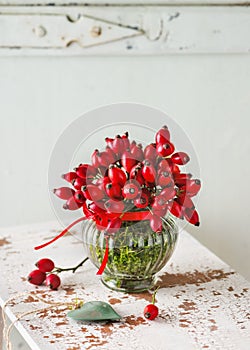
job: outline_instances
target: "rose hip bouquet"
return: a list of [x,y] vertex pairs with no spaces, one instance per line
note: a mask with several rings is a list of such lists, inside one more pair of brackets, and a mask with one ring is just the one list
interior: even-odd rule
[[162,230],[162,220],[168,213],[180,219],[185,219],[194,226],[199,226],[199,217],[192,199],[199,192],[201,185],[200,180],[192,178],[192,174],[182,172],[181,167],[189,162],[190,158],[186,152],[175,152],[175,147],[170,139],[170,133],[167,127],[163,126],[156,134],[154,143],[148,144],[145,148],[140,144],[130,140],[127,131],[123,136],[118,135],[114,138],[106,137],[106,147],[104,151],[94,150],[90,164],[81,164],[73,170],[61,176],[69,183],[71,187],[62,187],[54,190],[55,195],[64,201],[64,209],[73,210],[82,209],[84,215],[69,226],[53,240],[35,248],[38,249],[51,243],[63,235],[75,224],[83,220],[89,219],[94,221],[98,229],[105,231],[105,235],[114,235],[120,228],[123,221],[132,221],[149,220],[151,229],[159,234]]

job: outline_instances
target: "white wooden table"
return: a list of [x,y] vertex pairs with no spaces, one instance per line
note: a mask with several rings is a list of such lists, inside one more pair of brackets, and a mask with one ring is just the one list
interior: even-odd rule
[[[66,318],[67,308],[63,306],[27,316],[15,325],[32,350],[58,349],[62,350],[99,349],[173,350],[206,349],[240,350],[250,348],[250,284],[221,260],[185,232],[181,233],[177,248],[170,262],[160,274],[161,286],[157,294],[157,304],[160,310],[159,318],[151,322],[143,318],[143,309],[151,300],[151,293],[145,293],[130,295],[111,291],[103,286],[96,274],[96,270],[89,261],[74,274],[67,272],[62,274],[62,287],[57,291],[50,291],[44,286],[35,288],[24,279],[33,268],[33,264],[41,257],[51,257],[59,267],[74,266],[83,259],[83,248],[81,242],[69,234],[50,247],[38,252],[33,250],[34,246],[55,235],[60,228],[57,223],[45,223],[0,230],[0,259],[1,263],[0,288],[0,302],[2,306],[5,301],[16,294],[33,292],[50,301],[71,302],[76,296],[85,301],[102,300],[110,303],[123,318],[119,323],[78,323]],[[47,306],[31,297],[20,296],[6,308],[6,314],[11,321],[15,320],[16,314]]]

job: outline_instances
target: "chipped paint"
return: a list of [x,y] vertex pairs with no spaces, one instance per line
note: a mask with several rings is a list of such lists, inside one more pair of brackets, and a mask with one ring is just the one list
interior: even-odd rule
[[10,241],[7,240],[7,238],[0,238],[0,247],[2,247],[2,246],[10,244]]
[[[20,233],[8,231],[8,239],[11,243],[11,250],[20,251],[23,258],[22,262],[13,254],[8,255],[4,248],[1,252],[0,261],[2,273],[0,277],[0,285],[6,286],[5,291],[0,289],[0,297],[4,300],[18,292],[33,293],[25,297],[17,298],[10,304],[10,311],[14,315],[37,308],[46,308],[46,304],[36,300],[35,294],[50,302],[74,302],[76,297],[86,302],[93,300],[101,300],[111,303],[122,317],[120,322],[85,323],[73,321],[67,318],[68,307],[63,305],[49,310],[40,311],[31,317],[22,320],[21,324],[30,337],[35,339],[41,349],[88,350],[112,350],[121,348],[125,344],[130,348],[140,350],[159,350],[175,334],[176,339],[181,345],[174,350],[184,349],[186,344],[190,343],[190,349],[222,349],[239,350],[238,342],[248,343],[250,339],[250,315],[249,311],[250,297],[250,284],[214,255],[183,231],[178,246],[170,264],[165,267],[158,277],[157,284],[160,288],[156,296],[159,309],[159,317],[153,322],[146,320],[143,316],[143,309],[152,299],[152,291],[135,294],[125,294],[112,291],[103,286],[96,274],[96,269],[90,263],[74,274],[67,272],[62,275],[62,287],[56,292],[48,290],[45,286],[35,287],[27,283],[25,277],[34,263],[34,254],[33,250],[34,238],[39,242],[46,233],[59,230],[55,227],[49,230],[42,227],[33,231],[31,226],[28,234],[20,230]],[[58,265],[71,266],[83,256],[82,246],[74,244],[75,239],[72,235],[68,235],[55,247],[48,248],[45,256],[55,256]],[[225,332],[225,326],[229,328],[231,333]],[[22,238],[24,234],[26,238],[23,245]],[[155,336],[156,333],[162,336]]]

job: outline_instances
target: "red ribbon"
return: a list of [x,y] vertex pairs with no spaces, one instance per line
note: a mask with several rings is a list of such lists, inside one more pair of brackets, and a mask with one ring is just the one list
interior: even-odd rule
[[[136,212],[126,212],[121,216],[121,220],[124,221],[134,221],[149,220],[152,216],[151,212],[149,211],[140,211]],[[89,219],[88,218],[84,216],[76,220],[68,226],[58,235],[51,240],[41,245],[34,247],[36,248],[33,249],[38,250],[47,246],[51,244],[66,234],[70,229],[71,228],[78,223],[87,219]],[[106,266],[108,261],[109,247],[108,241],[108,237],[105,237],[106,241],[104,257],[100,267],[98,271],[97,270],[97,275],[101,275],[103,272]],[[113,214],[112,216],[112,214],[108,216],[110,217],[114,216],[115,217],[118,215]]]
[[51,240],[39,246],[37,246],[33,249],[38,250],[47,246],[54,242],[66,234],[70,228],[71,228],[78,223],[87,219],[86,217],[82,217],[76,220],[67,227],[58,235]]
[[[152,215],[150,211],[140,211],[138,212],[127,212],[122,215],[124,216],[121,216],[121,220],[124,221],[132,221],[151,220],[149,219],[153,216]],[[99,275],[101,275],[104,271],[108,261],[109,248],[108,241],[108,237],[106,237],[106,244],[104,257],[100,267],[96,274]]]

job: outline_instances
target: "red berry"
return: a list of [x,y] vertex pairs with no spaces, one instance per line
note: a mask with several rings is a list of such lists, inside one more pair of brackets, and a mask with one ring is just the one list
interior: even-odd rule
[[99,201],[105,197],[105,194],[98,186],[91,184],[90,185],[84,186],[82,189],[84,195],[86,199],[91,200],[95,202]]
[[184,207],[187,208],[193,209],[195,207],[193,202],[192,200],[187,194],[183,193],[184,194],[180,194],[177,198],[176,201]]
[[97,170],[94,166],[87,164],[82,164],[77,168],[76,169],[76,173],[79,177],[84,179],[88,178],[92,178],[92,177],[96,176],[97,172]]
[[48,287],[53,290],[58,290],[56,289],[60,286],[61,282],[61,281],[58,275],[54,274],[49,274],[46,278],[46,282],[45,280],[46,286],[50,286]]
[[176,191],[173,186],[169,186],[171,187],[166,187],[161,191],[160,196],[164,198],[166,201],[170,200],[174,198],[176,194]]
[[125,147],[126,141],[125,144],[123,138],[119,135],[117,135],[114,140],[113,143],[113,148],[114,152],[120,155],[124,152],[126,148]]
[[147,145],[144,150],[144,155],[145,159],[147,159],[153,163],[153,164],[155,163],[158,156],[156,149],[156,144],[152,143],[148,145]]
[[129,177],[131,178],[129,179],[133,179],[137,181],[140,185],[144,185],[145,181],[144,177],[142,175],[142,169],[141,165],[137,165],[139,164],[136,165],[131,169]]
[[71,183],[77,178],[77,176],[76,172],[69,172],[67,173],[62,175],[62,178],[68,182]]
[[175,173],[174,176],[174,181],[177,186],[181,186],[186,185],[188,179],[189,180],[192,176],[191,174],[179,173]]
[[123,201],[119,201],[111,199],[109,199],[104,205],[107,210],[107,212],[112,213],[122,213],[124,209],[124,205]]
[[73,196],[75,191],[72,189],[68,187],[60,187],[62,188],[55,189],[53,190],[54,194],[58,196],[61,200],[62,199],[66,200]]
[[178,202],[174,200],[170,205],[170,208],[169,209],[171,213],[172,214],[177,217],[183,219],[183,212],[182,207]]
[[139,195],[141,191],[139,183],[136,181],[131,180],[130,182],[127,182],[123,188],[122,193],[123,193],[123,197],[127,199],[134,199]]
[[120,228],[122,223],[122,220],[118,217],[113,219],[108,223],[106,231],[113,234],[117,232]]
[[170,155],[174,152],[175,149],[173,144],[169,142],[163,144],[161,143],[157,144],[157,148],[156,149],[158,154],[163,157],[166,157]]
[[154,213],[150,219],[150,223],[151,229],[155,232],[161,232],[162,230],[162,219],[158,216],[156,215]]
[[106,213],[105,207],[103,202],[101,201],[99,202],[92,202],[88,204],[88,209],[89,209],[95,214],[101,215],[105,215]]
[[135,146],[131,148],[131,153],[134,158],[138,161],[142,161],[144,158],[144,154],[142,149],[142,145],[138,144],[140,145],[133,145]]
[[73,185],[76,190],[81,190],[82,187],[86,185],[86,179],[83,179],[79,177],[78,177],[74,180],[73,181]]
[[72,197],[67,200],[67,201],[63,206],[64,209],[69,210],[75,210],[79,209],[82,205],[82,203],[77,202],[74,197],[73,195]]
[[107,144],[107,146],[111,148],[112,150],[112,147],[114,139],[112,138],[106,137],[105,140]]
[[105,190],[106,186],[110,181],[111,180],[107,177],[109,176],[105,176],[100,178],[96,181],[96,185],[102,190]]
[[184,165],[187,164],[190,159],[190,158],[187,153],[183,152],[178,152],[174,154],[171,157],[172,161],[176,164],[180,165]]
[[168,126],[164,126],[156,133],[155,140],[157,144],[159,143],[163,144],[169,142],[170,138],[170,133],[167,127]]
[[79,190],[75,192],[74,197],[74,198],[76,202],[81,204],[85,202],[86,199],[82,191]]
[[184,212],[184,215],[187,220],[187,221],[196,226],[199,226],[200,225],[198,212],[196,210],[188,208],[186,208]]
[[108,177],[109,177],[112,184],[118,184],[123,187],[127,179],[125,172],[121,169],[117,167],[113,166],[110,166],[108,172]]
[[166,216],[168,210],[168,206],[164,205],[166,206],[163,206],[159,209],[160,208],[156,209],[152,206],[153,214],[157,215],[157,216],[162,218],[162,217]]
[[153,201],[152,208],[154,210],[161,210],[162,207],[166,205],[167,201],[168,200],[163,197],[164,196],[159,195],[157,196],[155,196]]
[[147,189],[143,189],[141,194],[140,197],[136,198],[134,201],[134,205],[138,208],[145,208],[149,205],[150,195],[151,195],[149,191]]
[[155,169],[151,164],[151,163],[147,161],[146,160],[142,169],[142,175],[145,180],[150,183],[154,183],[156,178],[156,173]]
[[116,154],[114,153],[112,149],[108,146],[106,148],[106,153],[109,158],[109,162],[110,164],[115,162],[117,158]]
[[171,167],[169,163],[169,159],[163,159],[159,162],[158,166],[158,170],[159,174],[161,172],[171,172]]
[[55,267],[54,262],[50,259],[46,258],[42,258],[44,259],[41,259],[35,264],[40,271],[45,272],[51,272],[54,268]]
[[28,281],[32,284],[37,285],[41,285],[44,281],[46,277],[46,276],[45,272],[41,271],[37,269],[30,272],[30,274],[28,276]]
[[96,215],[94,220],[95,220],[96,225],[97,229],[101,231],[106,230],[109,222],[108,223],[108,219],[107,215]]
[[118,184],[109,183],[107,184],[105,189],[108,196],[112,199],[123,199],[121,186]]
[[144,309],[144,317],[150,320],[154,320],[157,317],[159,312],[158,307],[154,304],[151,304],[147,305]]
[[127,132],[125,132],[124,135],[121,136],[121,137],[123,141],[124,147],[125,149],[129,149],[130,145],[130,142],[128,136],[129,138],[129,133]]
[[165,171],[159,173],[157,181],[157,185],[162,186],[160,187],[165,187],[172,183],[172,178],[169,172]]
[[124,169],[128,172],[130,172],[133,167],[137,164],[137,161],[129,151],[124,151],[121,157],[121,163]]
[[198,179],[189,179],[191,180],[187,180],[185,187],[186,188],[182,188],[190,195],[188,196],[195,196],[199,191],[201,187],[201,181]]

